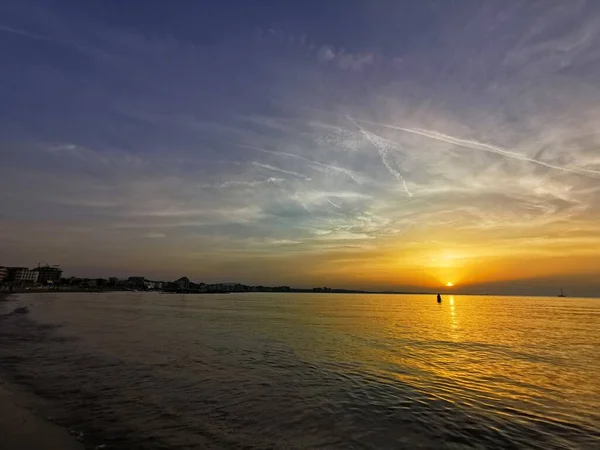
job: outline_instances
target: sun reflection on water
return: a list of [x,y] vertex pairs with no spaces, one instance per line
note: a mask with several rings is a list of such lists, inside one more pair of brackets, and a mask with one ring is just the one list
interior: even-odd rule
[[[456,331],[457,325],[456,319],[455,300],[453,295],[452,294],[449,298],[450,307],[451,323],[453,332],[454,331]],[[452,336],[455,337],[457,336]]]
[[[521,410],[541,421],[550,416],[567,422],[578,421],[571,408],[572,400],[566,398],[577,398],[579,412],[594,416],[598,397],[592,393],[598,382],[590,383],[581,369],[590,363],[592,342],[599,344],[598,335],[591,331],[600,324],[600,316],[590,312],[593,306],[584,301],[579,305],[553,299],[505,298],[447,295],[439,306],[434,296],[378,296],[356,298],[353,315],[331,321],[331,325],[354,343],[364,343],[342,352],[336,341],[335,352],[342,360],[352,354],[351,361],[363,361],[360,370],[367,371],[380,383],[389,383],[392,379],[425,395],[462,405],[500,420],[500,416],[521,417]],[[331,313],[337,310],[329,301],[310,305]],[[577,319],[585,312],[589,314],[590,322],[584,328]],[[327,345],[327,333],[317,339],[318,346]],[[571,361],[557,370],[554,361]],[[591,345],[583,347],[575,343],[587,340]],[[573,342],[568,351],[562,351],[567,342]],[[546,396],[550,389],[557,398]]]

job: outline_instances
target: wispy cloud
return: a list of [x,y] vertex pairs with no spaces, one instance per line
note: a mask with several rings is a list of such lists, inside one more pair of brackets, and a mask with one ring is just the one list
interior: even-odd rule
[[62,44],[64,44],[60,41],[58,41],[48,37],[33,33],[23,30],[14,28],[4,25],[0,25],[0,31],[17,35],[33,39],[41,40]]
[[145,238],[152,239],[161,239],[166,237],[166,234],[164,233],[148,233],[144,235]]
[[213,185],[207,184],[200,186],[207,188],[225,188],[232,187],[253,188],[258,186],[271,184],[276,185],[285,182],[283,178],[269,177],[269,178],[262,180],[243,181],[239,180],[225,181],[221,183]]
[[317,52],[317,57],[319,61],[323,63],[334,64],[342,70],[351,70],[358,71],[374,63],[375,57],[373,53],[350,53],[341,49],[337,51],[331,46],[327,45],[323,45]]
[[410,198],[413,195],[408,188],[406,181],[400,172],[393,167],[388,156],[388,151],[390,147],[385,140],[381,139],[380,137],[366,131],[352,118],[348,117],[357,127],[364,136],[378,151],[382,161],[390,173],[401,182],[406,193]]
[[358,184],[363,184],[361,178],[355,171],[342,167],[330,164],[324,163],[299,155],[281,151],[275,151],[248,145],[240,145],[238,146],[275,155],[297,159],[310,163],[313,169],[326,172],[326,173],[346,175],[347,176]]
[[0,23],[0,32],[8,33],[23,37],[24,38],[47,42],[60,46],[75,50],[84,54],[92,56],[100,57],[104,59],[112,59],[116,56],[95,47],[84,45],[75,39],[72,40],[56,38],[5,25]]
[[257,167],[259,167],[268,170],[290,175],[310,181],[312,179],[300,173],[275,167],[271,165],[267,164],[263,164],[255,161],[251,163]]
[[519,153],[502,148],[491,144],[470,140],[463,139],[447,135],[434,131],[419,129],[406,128],[366,121],[361,121],[369,124],[382,126],[394,129],[399,131],[403,131],[446,142],[457,146],[499,154],[514,159],[533,163],[557,170],[574,173],[600,179],[600,171],[589,169],[576,168],[559,166],[525,156]]

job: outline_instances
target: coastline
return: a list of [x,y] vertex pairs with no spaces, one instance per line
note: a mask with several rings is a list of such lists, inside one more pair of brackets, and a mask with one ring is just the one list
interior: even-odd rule
[[[85,450],[85,446],[70,434],[68,430],[39,416],[34,407],[35,403],[40,401],[34,395],[25,391],[17,385],[6,380],[4,374],[0,373],[0,442],[2,442],[2,448],[13,450],[44,450],[48,449]],[[9,300],[9,293],[0,292],[0,302]]]
[[5,448],[12,450],[44,450],[49,449],[84,450],[85,446],[81,443],[64,428],[40,417],[33,411],[32,406],[33,401],[28,393],[20,391],[17,387],[0,378],[0,440]]

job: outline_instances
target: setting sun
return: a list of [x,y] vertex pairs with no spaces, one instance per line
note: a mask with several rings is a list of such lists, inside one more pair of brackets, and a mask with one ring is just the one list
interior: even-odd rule
[[454,283],[450,282],[449,282],[445,285],[448,287],[450,287],[454,286]]

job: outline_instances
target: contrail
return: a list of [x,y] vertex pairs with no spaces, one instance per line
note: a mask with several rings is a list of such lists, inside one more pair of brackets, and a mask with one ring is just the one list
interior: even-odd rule
[[403,183],[403,187],[408,196],[412,197],[413,195],[408,188],[406,181],[400,172],[395,169],[391,165],[388,160],[387,150],[378,145],[375,140],[371,137],[369,132],[365,131],[355,120],[348,116],[347,117],[359,130],[362,134],[377,150],[381,158],[383,163],[391,174],[397,179]]
[[574,173],[596,179],[600,179],[600,171],[588,169],[582,169],[559,166],[548,163],[535,159],[527,157],[519,153],[497,146],[472,140],[463,139],[443,134],[436,131],[399,127],[387,124],[383,124],[359,119],[354,119],[357,121],[387,128],[419,135],[466,148],[474,149],[502,155],[514,159],[534,163],[549,168],[566,172]]
[[105,58],[114,58],[114,56],[93,48],[58,39],[56,39],[46,36],[30,32],[25,30],[13,28],[12,27],[0,24],[0,31],[10,33],[32,39],[49,42],[61,46],[63,46],[77,50],[83,53],[90,54]]
[[335,203],[325,196],[324,195],[325,200],[335,207],[339,209],[344,209],[341,206]]
[[345,168],[332,165],[320,162],[298,155],[290,153],[269,150],[259,147],[241,144],[235,144],[240,147],[254,150],[271,154],[275,155],[291,157],[305,161],[315,165],[323,167],[329,170],[329,172],[341,173],[349,177],[358,184],[362,184],[361,180],[356,177],[354,173],[350,170]]
[[63,44],[65,43],[48,37],[29,32],[24,30],[18,29],[13,28],[5,25],[0,25],[0,31],[2,31],[38,40],[42,40],[59,44]]
[[267,164],[263,164],[258,162],[252,162],[253,165],[259,167],[269,170],[291,175],[301,178],[305,179],[305,180],[310,182],[311,178],[297,172],[292,171],[279,168],[279,167],[272,166]]

